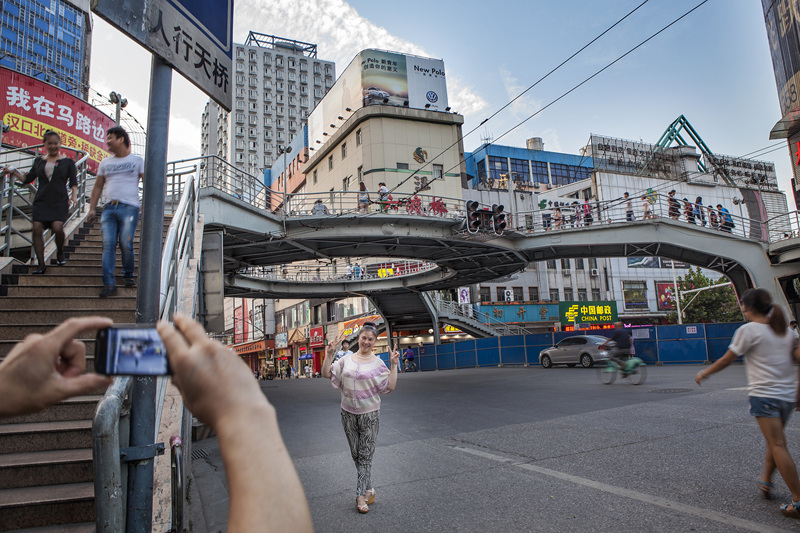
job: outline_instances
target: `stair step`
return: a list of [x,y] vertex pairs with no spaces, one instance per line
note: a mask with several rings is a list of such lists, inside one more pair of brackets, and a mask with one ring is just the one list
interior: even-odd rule
[[[47,286],[84,285],[89,286],[98,285],[102,285],[102,275],[99,267],[97,274],[74,274],[61,273],[60,269],[65,267],[58,267],[58,269],[53,268],[51,274],[49,267],[46,274],[42,275],[2,275],[2,284],[24,286]],[[125,283],[120,271],[115,277],[118,288]],[[57,269],[60,273],[56,274]]]
[[38,423],[12,424],[0,424],[0,453],[20,453],[28,451],[42,451],[62,449],[92,448],[92,419],[89,420],[44,422]]
[[[99,300],[98,295],[105,288],[101,282],[100,283],[80,285],[47,286],[17,285],[11,285],[6,287],[6,296],[9,298],[19,298],[24,297],[28,298],[47,297],[50,299],[82,296]],[[135,298],[137,294],[137,287],[127,288],[121,285],[123,280],[120,280],[120,285],[117,286],[118,293],[115,298]]]
[[[7,424],[32,423],[58,421],[81,420],[92,419],[95,413],[97,404],[102,398],[102,395],[85,395],[70,398],[37,413],[0,419],[0,425]],[[94,358],[91,358],[91,368],[93,371]],[[94,343],[90,343],[93,349]]]
[[16,529],[11,533],[95,533],[96,529],[96,525],[95,522],[82,522],[84,523],[68,524],[62,524],[50,526],[45,526],[21,529]]
[[[95,263],[89,266],[71,266],[69,262],[64,266],[48,266],[45,274],[39,275],[35,275],[37,277],[49,277],[67,275],[71,275],[102,276],[102,263]],[[34,266],[28,265],[27,268],[28,271],[24,273],[20,273],[20,275],[34,275],[32,272],[38,268]],[[116,267],[120,273],[121,266],[120,262],[117,262]],[[134,272],[136,273],[138,269],[135,268]]]
[[59,522],[64,523],[89,522],[94,520],[95,516],[93,483],[72,483],[60,485],[50,485],[0,490],[0,515],[3,519],[3,529],[16,529],[52,525]]
[[50,311],[87,309],[104,310],[134,309],[136,304],[136,296],[124,296],[118,295],[113,298],[101,298],[95,293],[84,290],[83,295],[55,299],[49,296],[25,296],[21,297],[7,296],[0,299],[0,311],[12,310],[21,311],[39,310],[46,309]]
[[[5,328],[2,326],[26,326],[38,322],[42,324],[49,324],[51,328],[69,318],[77,316],[94,316],[99,315],[110,318],[119,323],[135,323],[135,309],[104,309],[97,306],[83,309],[67,309],[63,310],[51,309],[44,311],[18,310],[4,310],[0,315],[0,338],[11,339],[8,335],[14,335],[14,331],[6,331],[20,328]],[[122,302],[130,302],[129,298],[116,296],[111,297]],[[20,338],[18,334],[14,338]]]
[[92,448],[83,449],[57,450],[16,453],[0,455],[0,487],[8,489],[57,484],[91,482],[93,478]]

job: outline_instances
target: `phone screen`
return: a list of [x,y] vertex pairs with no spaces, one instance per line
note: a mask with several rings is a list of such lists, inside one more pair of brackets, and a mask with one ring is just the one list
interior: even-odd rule
[[166,375],[170,373],[165,347],[156,329],[151,326],[140,326],[115,326],[99,330],[96,337],[95,366],[98,373],[109,375],[132,375],[155,376]]

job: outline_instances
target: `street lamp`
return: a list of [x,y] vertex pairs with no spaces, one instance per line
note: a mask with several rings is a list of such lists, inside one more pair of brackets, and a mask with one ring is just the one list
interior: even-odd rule
[[127,106],[128,102],[126,98],[123,98],[121,94],[112,91],[109,96],[109,99],[111,103],[115,104],[116,108],[115,117],[115,122],[116,126],[120,126],[120,115],[121,109]]
[[278,146],[277,148],[279,155],[283,155],[283,164],[284,162],[283,177],[284,213],[284,217],[288,214],[287,189],[288,172],[288,168],[286,162],[286,154],[292,152],[292,147],[288,146],[284,147]]

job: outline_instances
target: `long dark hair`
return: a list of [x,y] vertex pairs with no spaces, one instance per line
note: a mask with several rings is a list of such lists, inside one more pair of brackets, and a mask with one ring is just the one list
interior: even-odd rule
[[746,290],[740,300],[742,304],[745,308],[768,318],[771,329],[779,336],[783,336],[787,331],[787,325],[786,318],[782,310],[774,305],[772,297],[768,290],[759,288]]

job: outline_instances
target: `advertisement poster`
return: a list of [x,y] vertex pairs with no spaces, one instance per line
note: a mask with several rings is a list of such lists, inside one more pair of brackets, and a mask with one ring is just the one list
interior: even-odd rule
[[325,342],[324,331],[324,327],[320,326],[320,327],[311,328],[309,331],[309,345],[312,347],[320,347],[324,346]]
[[245,338],[244,329],[245,322],[244,317],[244,310],[243,306],[234,308],[234,343],[237,344],[244,342]]
[[463,305],[470,304],[470,292],[469,287],[459,287],[458,290],[458,304]]
[[[31,77],[0,67],[0,87],[3,92],[0,102],[0,115],[4,124],[10,125],[10,132],[3,134],[3,143],[9,145],[22,148],[42,144],[42,135],[49,130],[55,131],[60,135],[62,147],[80,150],[89,153],[88,168],[90,172],[95,173],[100,161],[108,155],[106,143],[106,131],[114,125],[114,121],[96,108],[64,91]],[[72,158],[75,154],[69,150],[64,154]]]
[[360,52],[342,73],[333,86],[309,116],[309,141],[312,147],[324,144],[339,125],[359,108],[374,105],[385,105],[437,111],[444,111],[449,107],[444,64],[441,60],[371,49]]
[[673,283],[657,282],[656,285],[656,291],[658,307],[659,310],[670,310],[675,309],[675,292]]

